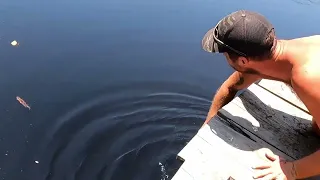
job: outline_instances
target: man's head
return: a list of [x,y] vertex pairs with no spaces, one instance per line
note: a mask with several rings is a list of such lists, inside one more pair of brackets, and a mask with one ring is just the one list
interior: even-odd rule
[[267,61],[272,58],[273,52],[276,45],[276,41],[274,29],[271,23],[264,17],[262,15],[255,12],[245,10],[241,10],[232,13],[226,16],[218,22],[216,26],[208,31],[202,39],[202,46],[205,51],[215,53],[223,53],[226,57],[230,65],[237,71],[251,73],[258,73],[255,67]]

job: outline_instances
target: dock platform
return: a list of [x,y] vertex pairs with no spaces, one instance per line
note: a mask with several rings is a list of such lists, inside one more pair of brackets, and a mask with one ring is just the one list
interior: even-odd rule
[[[300,101],[289,87],[283,83],[271,80],[262,80],[251,85],[239,95],[221,109],[215,117],[207,124],[200,128],[198,132],[184,148],[178,153],[178,157],[183,163],[175,175],[171,180],[225,180],[229,179],[242,180],[248,180],[252,179],[253,171],[251,167],[266,159],[264,155],[266,151],[271,151],[281,157],[289,160],[293,160],[301,158],[314,152],[320,148],[320,139],[312,130],[311,122],[312,118],[304,104]],[[320,176],[308,179],[320,180]]]

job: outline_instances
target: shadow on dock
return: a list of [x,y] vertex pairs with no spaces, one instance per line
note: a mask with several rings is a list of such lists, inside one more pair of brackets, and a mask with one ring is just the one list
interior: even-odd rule
[[[220,117],[219,120],[225,125],[232,129],[239,134],[250,140],[257,144],[257,139],[265,142],[265,143],[289,156],[294,159],[299,159],[314,152],[320,148],[320,139],[312,130],[311,121],[300,117],[297,117],[277,109],[272,108],[264,103],[253,93],[249,90],[245,90],[240,96],[238,96],[245,109],[243,109],[243,113],[249,113],[255,120],[259,122],[259,127],[253,126],[250,120],[244,118],[243,114],[239,114],[239,116],[235,116],[231,114],[225,109],[221,109],[217,115]],[[246,151],[253,151],[251,146],[242,145],[238,143],[236,148]],[[211,129],[216,131],[218,128],[221,133],[221,127],[217,127],[214,123],[209,123]],[[216,134],[222,139],[231,145],[229,139],[226,139],[224,134]]]

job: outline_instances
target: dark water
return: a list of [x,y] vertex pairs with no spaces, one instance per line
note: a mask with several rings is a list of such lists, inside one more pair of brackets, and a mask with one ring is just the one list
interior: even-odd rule
[[[279,38],[292,38],[317,34],[320,30],[319,18],[320,6],[316,1],[296,0],[245,0],[241,1],[193,0],[162,1],[146,0],[58,0],[54,1],[34,0],[27,1],[5,0],[0,2],[0,150],[0,179],[15,180],[89,180],[170,180],[180,165],[175,156],[195,134],[204,121],[211,102],[212,95],[223,81],[232,71],[220,55],[213,56],[202,51],[200,44],[203,34],[223,16],[238,9],[248,9],[258,11],[267,16],[274,25]],[[20,96],[31,105],[30,111],[19,104],[16,100],[16,96]],[[21,45],[15,48],[9,44],[16,39]]]

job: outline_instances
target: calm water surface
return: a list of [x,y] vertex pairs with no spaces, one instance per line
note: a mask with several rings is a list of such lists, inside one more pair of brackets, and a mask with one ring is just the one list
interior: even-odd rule
[[[277,34],[280,38],[290,38],[318,34],[320,30],[319,20],[320,8],[316,1],[268,0],[245,0],[241,1],[229,0],[222,1],[212,0],[165,0],[161,1],[149,0],[57,0],[53,1],[33,0],[28,1],[5,0],[0,2],[0,166],[0,179],[15,180],[162,180],[171,179],[180,165],[175,156],[195,134],[204,121],[211,102],[212,95],[232,70],[221,55],[213,55],[203,52],[200,45],[203,34],[226,14],[239,9],[248,9],[258,11],[268,17],[275,26]],[[30,111],[16,101],[16,96],[22,97],[31,107]],[[9,44],[16,39],[21,45],[15,48]]]

